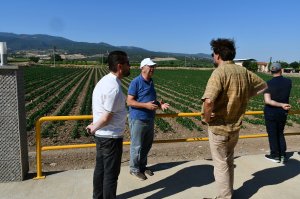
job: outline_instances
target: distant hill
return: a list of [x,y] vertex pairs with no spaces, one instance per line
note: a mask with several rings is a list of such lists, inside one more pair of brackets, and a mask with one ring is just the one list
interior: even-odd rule
[[0,42],[7,42],[8,51],[10,52],[34,50],[48,50],[53,49],[54,46],[61,51],[64,51],[70,54],[80,53],[86,55],[93,55],[108,52],[115,50],[123,50],[127,52],[130,57],[139,60],[145,57],[166,57],[170,56],[177,57],[183,57],[206,58],[210,59],[210,55],[201,53],[195,54],[174,53],[168,52],[159,52],[151,51],[141,48],[130,46],[113,46],[109,44],[101,42],[101,43],[77,42],[61,37],[53,36],[41,34],[27,35],[29,34],[19,34],[0,32]]

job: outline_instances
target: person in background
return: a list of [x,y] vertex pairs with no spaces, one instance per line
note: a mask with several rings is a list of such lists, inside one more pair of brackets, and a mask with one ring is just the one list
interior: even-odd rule
[[90,134],[94,135],[96,144],[96,162],[93,179],[93,199],[111,199],[116,198],[117,182],[120,171],[122,153],[123,151],[123,134],[125,130],[125,125],[127,116],[126,101],[126,97],[122,91],[121,84],[121,79],[130,75],[130,66],[126,52],[120,51],[114,51],[108,54],[108,64],[110,73],[106,75],[99,81],[94,89],[92,99],[93,123],[87,126],[86,128]]
[[242,123],[242,119],[246,110],[249,98],[263,92],[267,85],[262,79],[244,67],[234,64],[233,60],[236,54],[235,43],[233,40],[220,38],[209,42],[213,51],[212,56],[214,63],[217,68],[214,70],[209,79],[203,96],[202,95],[203,107],[203,123],[208,124],[209,143],[214,164],[214,175],[217,186],[217,198],[228,199],[232,198],[233,193],[234,173],[234,149],[238,141],[239,133]]
[[282,76],[282,68],[280,63],[271,63],[270,70],[272,74],[273,78],[267,82],[268,88],[264,93],[264,100],[265,104],[264,111],[265,122],[268,135],[269,144],[270,148],[270,154],[265,155],[266,159],[279,163],[281,160],[284,164],[288,159],[286,155],[286,143],[284,135],[284,128],[287,120],[288,110],[292,107],[289,103],[289,98],[292,86],[292,81],[289,79]]
[[146,58],[140,63],[141,74],[132,80],[129,86],[127,100],[127,104],[129,108],[129,124],[131,140],[130,151],[130,174],[133,175],[142,180],[146,180],[147,178],[146,174],[150,176],[155,174],[147,167],[147,156],[152,146],[154,135],[154,121],[156,110],[160,108],[160,109],[164,110],[169,108],[169,103],[159,102],[158,103],[155,89],[154,84],[152,77],[154,73],[156,64],[150,58]]

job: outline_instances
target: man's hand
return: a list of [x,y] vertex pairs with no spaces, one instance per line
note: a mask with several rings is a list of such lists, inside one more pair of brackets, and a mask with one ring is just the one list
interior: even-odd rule
[[152,110],[157,110],[159,108],[157,104],[156,105],[155,101],[151,101],[146,103],[145,104],[147,109]]
[[93,123],[92,123],[86,127],[86,130],[89,135],[94,135],[97,129],[95,129],[95,125],[94,127]]
[[208,123],[203,119],[201,119],[202,126],[203,125],[208,125]]
[[[207,125],[209,123],[207,122],[206,121],[204,117],[201,119],[201,123],[204,125]],[[211,113],[210,119],[214,117],[215,117],[215,113]]]
[[289,110],[291,107],[291,105],[289,104],[282,104],[282,108],[285,110]]
[[164,103],[161,99],[160,103],[162,111],[163,111],[169,108],[171,106],[167,103]]

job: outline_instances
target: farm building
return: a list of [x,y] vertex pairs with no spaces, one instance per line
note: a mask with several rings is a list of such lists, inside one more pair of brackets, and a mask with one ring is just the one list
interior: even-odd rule
[[243,66],[243,62],[246,61],[257,61],[255,59],[251,58],[247,59],[235,59],[233,60],[235,64],[242,66]]
[[258,68],[258,72],[269,72],[269,64],[266,62],[257,62]]

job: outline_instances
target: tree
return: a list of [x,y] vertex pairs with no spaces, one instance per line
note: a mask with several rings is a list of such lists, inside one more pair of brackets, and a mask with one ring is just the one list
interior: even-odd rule
[[243,66],[249,70],[255,72],[257,72],[258,68],[257,62],[253,61],[252,61],[247,60],[243,62]]
[[279,61],[278,63],[280,63],[282,68],[288,68],[289,66],[289,64],[288,63],[283,61]]
[[38,57],[31,56],[30,58],[29,56],[29,60],[36,63],[41,59]]
[[299,69],[299,63],[295,61],[291,63],[290,62],[290,67],[294,68],[295,69]]
[[[62,61],[63,60],[59,54],[54,54],[55,58],[55,61]],[[51,60],[53,60],[53,55],[51,55]]]

